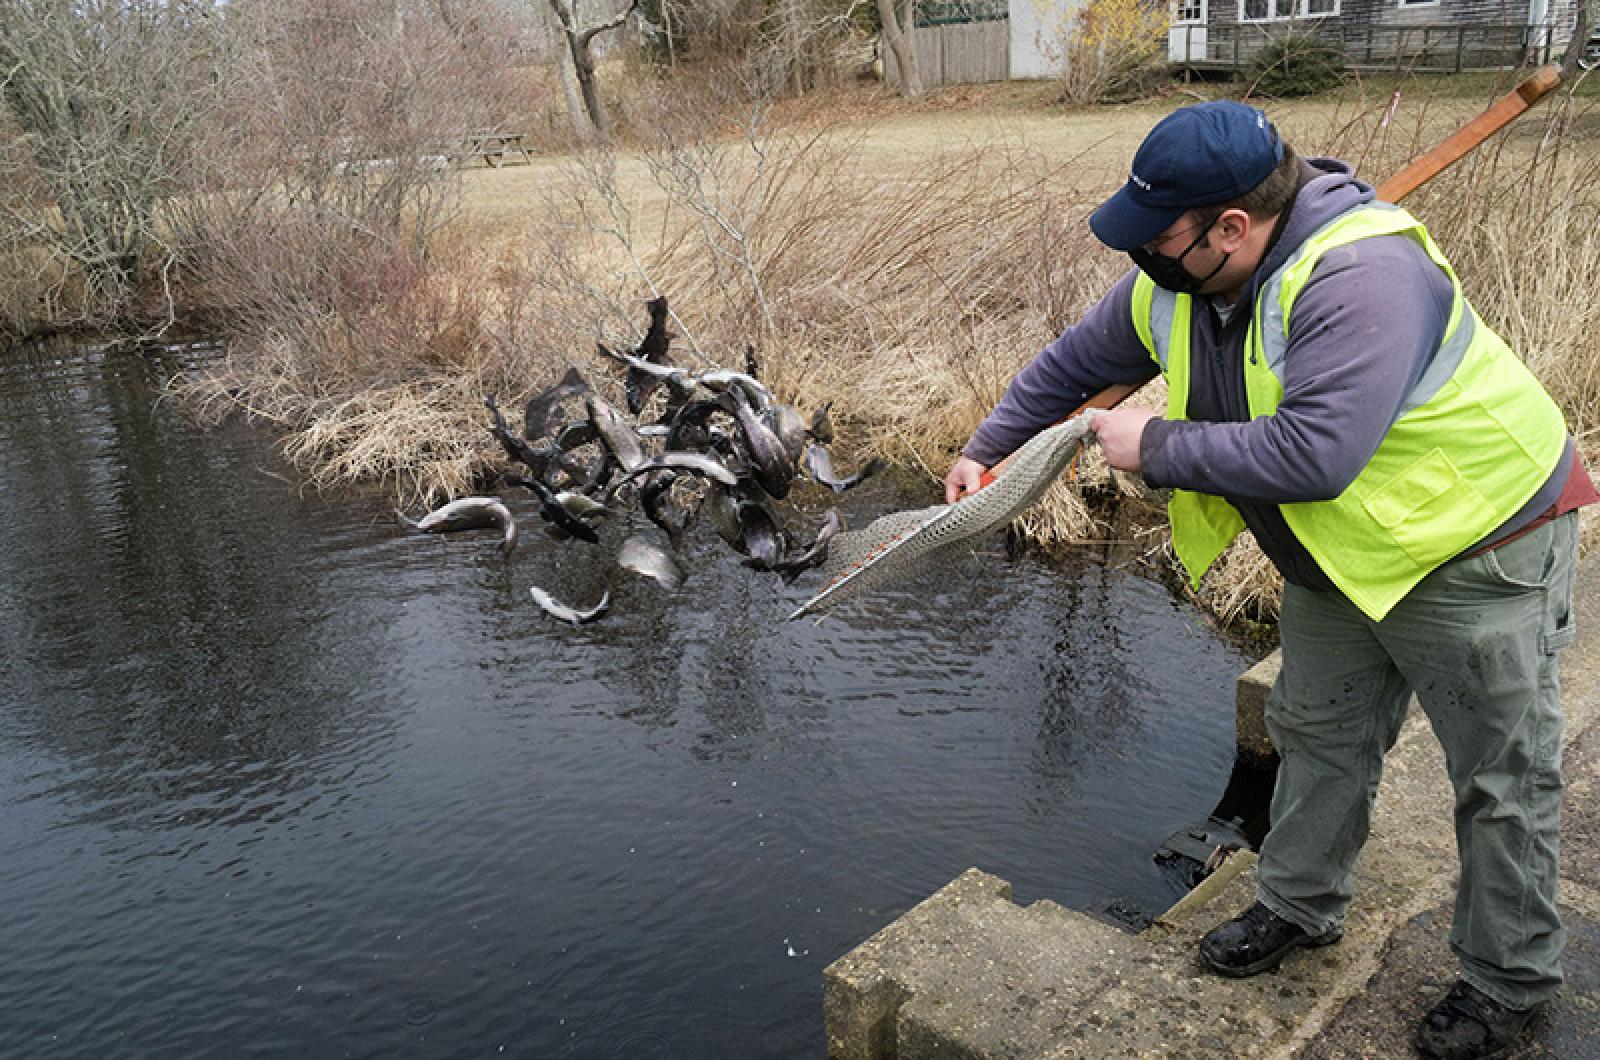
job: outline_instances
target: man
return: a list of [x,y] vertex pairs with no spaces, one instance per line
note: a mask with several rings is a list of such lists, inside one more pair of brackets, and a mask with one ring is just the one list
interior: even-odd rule
[[1245,525],[1286,578],[1281,620],[1283,670],[1267,704],[1267,728],[1281,759],[1269,831],[1260,852],[1257,904],[1202,939],[1201,959],[1220,975],[1249,976],[1275,968],[1292,949],[1338,942],[1382,764],[1414,691],[1448,755],[1461,873],[1450,943],[1461,963],[1460,980],[1421,1023],[1416,1046],[1428,1057],[1477,1058],[1502,1052],[1558,987],[1564,935],[1555,904],[1561,777],[1556,652],[1571,640],[1577,507],[1598,499],[1556,406],[1515,355],[1470,309],[1454,273],[1421,226],[1333,160],[1300,161],[1256,108],[1225,100],[1180,109],[1156,125],[1136,154],[1127,184],[1092,215],[1090,226],[1102,243],[1129,253],[1137,267],[1020,373],[945,479],[948,500],[977,487],[982,472],[1106,385],[1144,379],[1155,360],[1170,387],[1166,416],[1128,407],[1101,414],[1094,427],[1108,463],[1173,491],[1169,507],[1175,549],[1194,581]]

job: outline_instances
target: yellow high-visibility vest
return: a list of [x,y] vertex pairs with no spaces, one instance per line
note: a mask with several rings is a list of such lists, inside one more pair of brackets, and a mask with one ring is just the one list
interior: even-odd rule
[[[1533,497],[1556,467],[1565,449],[1566,430],[1561,411],[1521,360],[1478,316],[1463,296],[1460,281],[1420,222],[1398,207],[1373,202],[1339,215],[1311,235],[1259,289],[1243,350],[1247,404],[1251,418],[1273,415],[1283,394],[1282,374],[1294,301],[1323,253],[1362,238],[1402,234],[1416,241],[1450,278],[1455,294],[1446,333],[1434,357],[1369,463],[1336,499],[1280,505],[1289,528],[1330,579],[1363,613],[1380,620],[1423,576],[1494,531]],[[1142,343],[1160,366],[1169,388],[1167,419],[1187,419],[1190,373],[1192,296],[1165,291],[1141,273],[1133,290],[1133,321]],[[1172,492],[1169,511],[1175,550],[1194,584],[1245,525],[1237,510],[1219,496],[1180,489]]]

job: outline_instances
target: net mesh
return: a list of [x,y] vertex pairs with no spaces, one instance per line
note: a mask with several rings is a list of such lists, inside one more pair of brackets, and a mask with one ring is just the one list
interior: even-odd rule
[[1090,429],[1094,412],[1086,412],[1040,432],[1016,451],[992,484],[953,503],[887,514],[858,531],[839,533],[830,543],[828,557],[821,568],[825,581],[823,588],[788,616],[791,620],[820,611],[905,576],[943,550],[1005,524],[1037,501],[1077,453]]

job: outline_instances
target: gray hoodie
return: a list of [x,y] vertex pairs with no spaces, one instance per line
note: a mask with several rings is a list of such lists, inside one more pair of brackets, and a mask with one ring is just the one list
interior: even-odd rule
[[[1141,440],[1143,478],[1153,487],[1179,487],[1223,496],[1236,506],[1266,553],[1290,583],[1327,590],[1333,585],[1286,526],[1278,504],[1335,498],[1349,486],[1377,449],[1443,339],[1452,300],[1452,284],[1421,248],[1404,236],[1368,238],[1324,253],[1297,298],[1284,367],[1284,394],[1275,414],[1251,420],[1247,408],[1243,372],[1244,342],[1258,286],[1312,233],[1337,215],[1374,198],[1373,190],[1340,161],[1315,159],[1272,247],[1233,307],[1199,296],[1193,316],[1189,420],[1150,420]],[[1110,384],[1143,380],[1153,366],[1132,325],[1131,298],[1136,271],[1129,271],[1098,303],[1023,369],[962,451],[985,466],[995,464],[1041,428],[1068,416],[1088,398]],[[1570,438],[1563,459],[1533,500],[1482,543],[1512,534],[1552,504],[1570,472],[1573,450]]]

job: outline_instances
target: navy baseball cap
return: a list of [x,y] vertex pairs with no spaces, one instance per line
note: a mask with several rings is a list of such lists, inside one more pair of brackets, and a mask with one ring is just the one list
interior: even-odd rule
[[1153,241],[1189,209],[1231,201],[1259,186],[1283,158],[1283,144],[1263,111],[1242,103],[1222,99],[1181,108],[1161,120],[1149,133],[1134,156],[1128,182],[1090,217],[1090,228],[1101,241],[1113,249],[1129,251]]

